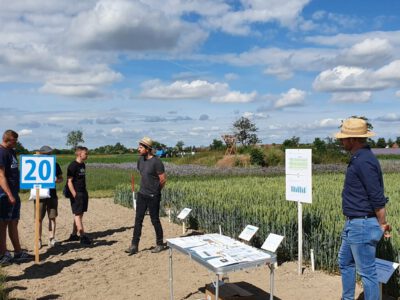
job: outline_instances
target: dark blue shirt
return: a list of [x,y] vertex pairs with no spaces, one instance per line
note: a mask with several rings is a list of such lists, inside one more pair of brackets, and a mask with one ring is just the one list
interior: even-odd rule
[[[17,157],[15,151],[12,149],[7,149],[0,145],[0,167],[4,168],[5,172],[5,176],[10,189],[13,194],[17,194],[19,191],[19,173]],[[4,194],[4,190],[0,187],[0,196]]]
[[375,209],[382,208],[384,207],[388,200],[384,195],[384,186],[382,173],[380,165],[377,159],[372,152],[369,146],[365,146],[352,155],[350,162],[347,169],[342,196],[342,207],[344,215],[350,217],[364,216],[371,215],[375,215]]

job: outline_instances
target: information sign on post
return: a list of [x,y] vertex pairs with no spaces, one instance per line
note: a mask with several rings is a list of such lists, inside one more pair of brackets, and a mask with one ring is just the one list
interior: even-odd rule
[[55,156],[47,155],[20,155],[20,189],[29,189],[36,188],[35,221],[35,263],[39,263],[39,222],[40,188],[55,188],[55,167],[56,161]]
[[312,203],[312,153],[311,149],[286,149],[285,154],[285,164],[286,186],[286,199],[292,201],[297,201],[298,205],[298,274],[301,275],[302,271],[302,243],[302,203]]
[[183,221],[182,226],[183,234],[185,234],[186,230],[186,225],[185,220],[188,216],[192,210],[193,209],[187,208],[186,208],[182,209],[182,210],[177,217],[177,218],[182,220]]
[[239,236],[239,238],[248,242],[250,241],[257,231],[258,231],[259,227],[258,227],[251,225],[247,225],[244,229]]

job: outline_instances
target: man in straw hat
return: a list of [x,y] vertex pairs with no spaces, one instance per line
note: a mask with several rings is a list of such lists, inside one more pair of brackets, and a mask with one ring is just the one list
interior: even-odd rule
[[351,152],[351,159],[347,169],[342,196],[342,209],[346,219],[341,238],[342,242],[338,257],[342,280],[342,300],[354,299],[356,276],[356,269],[361,277],[364,290],[364,296],[366,300],[379,300],[379,286],[375,263],[376,246],[383,234],[389,236],[390,227],[386,221],[386,214],[385,205],[388,200],[384,195],[384,189],[382,172],[378,161],[366,143],[367,138],[376,135],[369,130],[365,120],[358,118],[350,118],[343,121],[340,131],[334,136],[341,141],[345,150]]
[[158,157],[154,156],[152,151],[153,141],[148,137],[143,137],[139,142],[138,150],[140,157],[137,163],[137,169],[139,170],[141,177],[140,188],[137,199],[136,206],[136,211],[134,228],[132,241],[130,246],[126,251],[130,256],[137,253],[142,230],[142,224],[147,209],[149,210],[151,221],[154,227],[156,236],[156,245],[151,252],[156,253],[160,252],[166,248],[163,242],[163,231],[159,216],[160,203],[161,199],[161,190],[164,186],[166,182],[166,177],[164,165]]

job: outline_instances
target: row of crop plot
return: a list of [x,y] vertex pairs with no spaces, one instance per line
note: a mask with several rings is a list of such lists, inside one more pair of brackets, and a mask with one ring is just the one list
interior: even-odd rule
[[[182,208],[188,207],[192,209],[188,222],[189,227],[207,232],[218,232],[220,225],[224,234],[236,238],[247,224],[251,224],[260,228],[252,243],[257,248],[271,232],[286,236],[278,252],[278,259],[283,260],[297,260],[298,231],[297,218],[297,203],[285,200],[285,176],[267,177],[245,176],[243,177],[199,177],[195,178],[183,177],[168,183],[163,191],[163,205],[166,211],[170,209],[173,221],[179,221],[175,218]],[[310,249],[314,249],[316,267],[331,272],[338,272],[337,257],[340,245],[340,234],[345,221],[341,209],[341,194],[344,178],[344,174],[319,174],[313,176],[313,204],[303,204],[303,251],[305,261],[309,260]],[[393,261],[399,261],[400,249],[400,239],[398,230],[400,226],[400,174],[393,173],[384,175],[385,193],[390,200],[387,206],[389,223],[393,226],[392,238],[388,240],[382,240],[378,248],[378,257]],[[132,200],[132,194],[128,185],[122,185],[117,188],[115,196],[116,201],[127,206],[131,206]],[[400,278],[397,273],[384,288],[387,293],[399,297]]]

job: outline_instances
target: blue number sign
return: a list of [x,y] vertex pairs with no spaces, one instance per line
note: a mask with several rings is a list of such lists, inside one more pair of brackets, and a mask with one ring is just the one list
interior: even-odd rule
[[47,155],[20,155],[20,187],[23,189],[30,189],[35,187],[35,185],[39,185],[43,188],[55,188],[55,163],[56,161],[55,156]]

